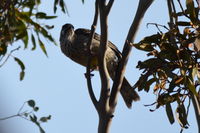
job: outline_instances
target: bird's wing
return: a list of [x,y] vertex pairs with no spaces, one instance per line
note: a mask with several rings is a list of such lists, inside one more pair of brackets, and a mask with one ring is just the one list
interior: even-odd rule
[[[89,39],[90,33],[91,31],[87,29],[80,28],[76,30],[75,33],[77,36],[83,35],[84,36],[88,37]],[[95,32],[94,39],[95,39],[99,41],[100,41],[100,35],[99,35],[96,33]]]
[[[86,36],[88,39],[90,35],[90,30],[81,28],[80,28],[76,30],[75,33],[77,36]],[[112,49],[116,54],[118,58],[121,58],[121,53],[118,49],[112,42],[108,41],[108,47]],[[100,41],[100,35],[96,33],[94,35],[94,39],[98,41]]]

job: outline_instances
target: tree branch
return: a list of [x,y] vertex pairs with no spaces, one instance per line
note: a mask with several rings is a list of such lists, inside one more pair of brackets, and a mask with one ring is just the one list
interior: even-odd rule
[[109,14],[111,8],[114,2],[114,0],[110,0],[107,5],[107,11],[105,11]]
[[119,63],[118,68],[116,72],[115,79],[113,85],[111,94],[110,101],[109,103],[111,107],[115,107],[117,103],[117,97],[119,92],[121,88],[122,83],[124,76],[125,71],[129,56],[131,52],[132,46],[131,47],[130,42],[133,42],[135,38],[136,34],[136,33],[138,30],[140,22],[141,22],[144,15],[147,10],[154,0],[140,0],[139,3],[137,11],[134,19],[128,33],[127,37],[125,41],[124,47],[122,53],[122,58],[120,62]]
[[200,102],[197,97],[197,95],[196,97],[193,93],[189,93],[191,94],[191,97],[193,105],[195,112],[196,119],[197,121],[198,129],[198,133],[200,133]]
[[110,80],[107,68],[106,57],[105,59],[106,54],[108,38],[108,24],[107,19],[108,21],[108,15],[111,8],[113,4],[114,0],[110,0],[107,6],[106,4],[106,0],[101,0],[99,1],[100,19],[101,33],[99,53],[98,58],[98,62],[99,70],[101,81],[101,89],[99,102],[100,108],[98,114],[99,112],[99,118],[98,133],[108,133],[109,131],[113,115],[111,111],[110,110],[109,104],[110,92],[110,85],[109,80]]
[[108,25],[107,23],[108,13],[106,9],[105,0],[101,0],[99,1],[100,19],[101,31],[100,48],[100,52],[98,58],[99,67],[99,71],[101,79],[101,88],[100,99],[99,101],[102,106],[105,110],[106,106],[107,108],[106,103],[108,102],[109,94],[110,96],[110,91],[109,76],[106,64],[105,55],[107,47],[108,37]]
[[97,23],[98,19],[99,11],[98,7],[99,1],[100,0],[96,0],[95,5],[95,13],[93,23],[91,27],[91,31],[89,40],[87,44],[87,48],[89,56],[88,57],[86,70],[86,74],[85,75],[87,80],[88,90],[90,97],[97,111],[98,111],[98,102],[94,94],[92,85],[91,80],[91,70],[90,72],[91,68],[90,70],[91,58],[91,52],[90,47],[92,43],[93,38],[94,36]]
[[6,120],[12,118],[20,116],[19,114],[15,114],[17,115],[7,116],[9,117],[0,118],[0,121]]
[[[20,46],[16,48],[10,51],[10,52],[2,64],[0,64],[0,68],[1,67],[6,63],[10,56],[12,56],[12,53],[20,49],[21,47]],[[3,58],[1,58],[0,62],[1,62]]]

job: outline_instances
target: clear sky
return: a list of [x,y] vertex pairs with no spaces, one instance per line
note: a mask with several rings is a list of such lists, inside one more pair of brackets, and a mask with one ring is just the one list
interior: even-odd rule
[[[89,97],[87,89],[86,80],[84,76],[85,68],[73,62],[62,54],[59,47],[47,42],[45,42],[49,57],[47,59],[38,46],[36,51],[30,51],[33,44],[29,43],[29,50],[20,50],[19,52],[15,52],[14,55],[18,57],[24,62],[26,67],[25,72],[26,72],[25,79],[20,82],[19,77],[20,67],[10,58],[5,66],[0,69],[0,79],[1,83],[0,88],[0,117],[10,116],[11,115],[16,114],[22,104],[29,99],[34,99],[40,108],[39,112],[36,114],[37,116],[52,115],[52,119],[47,123],[41,124],[47,133],[97,133],[98,119],[97,113]],[[148,93],[144,92],[139,92],[142,100],[133,104],[133,108],[131,110],[127,109],[120,96],[119,100],[111,128],[111,133],[164,133],[176,133],[180,132],[180,127],[177,122],[172,125],[169,124],[164,107],[162,107],[154,112],[150,112],[149,109],[153,109],[155,107],[144,107],[145,104],[150,104],[154,102],[157,97],[152,92]],[[116,44],[121,51],[128,30],[135,14],[137,5],[139,0],[128,0],[124,1],[116,0],[109,16],[109,40]],[[85,4],[81,4],[81,0],[65,0],[69,11],[69,16],[58,11],[58,18],[44,23],[54,24],[55,28],[51,32],[59,45],[59,36],[62,25],[66,23],[72,23],[75,28],[89,28],[93,21],[94,9],[94,2],[91,0],[85,0]],[[136,42],[140,40],[145,36],[149,35],[156,32],[156,28],[154,26],[146,27],[147,22],[152,22],[166,25],[168,18],[166,0],[155,0],[155,1],[146,14],[136,38]],[[4,128],[4,133],[39,133],[38,128],[32,123],[20,118],[14,118],[4,121],[0,121],[0,128]],[[133,85],[137,80],[141,72],[135,68],[139,60],[143,60],[147,57],[144,52],[140,52],[135,49],[133,49],[127,68],[126,76]],[[197,133],[197,126],[192,106],[191,105],[189,118],[190,128],[184,131],[186,133]],[[46,12],[50,15],[53,15],[53,0],[43,1],[42,5],[40,9]],[[98,73],[95,71],[95,77],[92,79],[96,95],[98,95],[100,87]],[[12,48],[17,47],[18,44],[14,44]],[[97,27],[97,31],[99,34],[99,27]]]

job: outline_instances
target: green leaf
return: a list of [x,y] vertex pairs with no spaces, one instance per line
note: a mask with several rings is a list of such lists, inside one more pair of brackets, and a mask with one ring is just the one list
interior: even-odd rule
[[57,18],[57,16],[46,16],[45,19],[52,19]]
[[156,80],[157,79],[153,78],[149,80],[145,83],[145,88],[143,89],[147,92],[149,92],[150,87]]
[[175,84],[178,85],[183,83],[184,79],[184,77],[182,76],[180,76],[175,79]]
[[49,29],[49,30],[54,28],[54,25],[49,26],[51,25],[45,25],[46,28]]
[[[24,49],[26,49],[28,45],[28,33],[26,23],[20,19],[19,18],[16,22],[12,32],[14,32],[16,39],[17,40],[22,40],[24,44]],[[27,17],[28,15],[25,13],[23,12],[21,13],[22,15]]]
[[47,117],[41,117],[40,120],[42,122],[47,122],[48,118],[47,120]]
[[34,107],[33,109],[36,113],[39,109],[39,107]]
[[20,73],[20,81],[22,81],[24,79],[25,73],[26,72],[22,71]]
[[58,16],[47,16],[47,14],[43,12],[40,12],[36,13],[36,18],[41,19],[53,19],[57,17]]
[[175,84],[175,80],[173,78],[171,82],[170,82],[168,90],[171,92],[175,89],[176,85]]
[[23,63],[19,58],[15,57],[14,58],[14,59],[19,65],[21,69],[20,76],[20,81],[24,79],[25,71],[24,73],[25,67]]
[[187,79],[187,85],[189,89],[194,95],[198,97],[198,94],[194,85],[194,84],[188,76]]
[[35,18],[45,18],[46,17],[46,13],[42,12],[37,12],[35,16],[37,17]]
[[38,28],[40,29],[39,32],[46,38],[50,41],[54,43],[56,45],[57,45],[54,40],[52,36],[48,34],[47,30],[42,27]]
[[170,102],[169,104],[168,102],[166,105],[166,113],[170,123],[173,124],[175,122],[173,112],[171,106]]
[[40,0],[36,0],[38,5],[42,2]]
[[176,116],[179,123],[181,127],[186,128],[188,128],[187,114],[185,108],[185,107],[182,103],[180,104],[179,104],[176,110]]
[[51,119],[51,115],[50,114],[47,118],[49,121]]
[[56,13],[57,9],[57,7],[59,0],[54,0],[54,13]]
[[160,59],[156,58],[151,58],[149,59],[148,59],[144,61],[143,62],[139,61],[137,66],[136,67],[140,69],[142,69],[146,68],[151,69],[155,68],[161,64],[162,64],[162,61]]
[[144,83],[146,83],[149,75],[141,75],[139,79],[135,84],[133,88],[138,88],[138,91],[140,91],[144,89],[145,85]]
[[194,67],[192,70],[192,74],[191,72],[192,75],[191,76],[193,81],[196,76],[198,71],[198,68]]
[[157,34],[153,34],[153,35],[145,37],[144,39],[139,42],[141,43],[159,43],[162,36],[163,35]]
[[190,22],[180,21],[179,20],[176,24],[180,26],[190,26]]
[[167,93],[165,95],[164,93],[160,95],[159,96],[157,100],[158,104],[161,105],[165,105],[169,103],[174,102],[174,96],[172,96]]
[[61,9],[64,13],[68,12],[66,13],[69,14],[67,8],[67,7],[64,1],[62,0],[60,0],[59,4],[61,8]]
[[5,55],[7,51],[7,47],[6,44],[1,44],[0,47],[0,56],[3,55]]
[[51,119],[51,115],[50,115],[46,117],[41,117],[40,120],[42,122],[46,122]]
[[84,3],[86,1],[82,0],[83,5]]
[[36,44],[35,37],[33,35],[32,33],[31,38],[33,46],[31,50],[35,50],[36,48]]
[[28,117],[29,113],[24,113],[24,116],[27,117]]
[[35,101],[34,100],[30,100],[26,102],[28,103],[28,105],[33,108],[35,107]]
[[37,116],[33,115],[32,117],[30,114],[30,119],[33,123],[38,124],[37,120]]
[[38,42],[39,40],[39,45],[42,50],[47,57],[48,57],[44,43],[39,39]]
[[24,43],[24,48],[25,50],[28,46],[28,34],[26,30],[26,34],[22,39],[22,40]]
[[140,43],[138,44],[133,44],[134,47],[140,50],[147,51],[153,51],[154,49],[151,45],[150,43]]
[[25,70],[25,67],[23,63],[19,58],[15,57],[14,56],[14,60],[18,63],[22,70]]

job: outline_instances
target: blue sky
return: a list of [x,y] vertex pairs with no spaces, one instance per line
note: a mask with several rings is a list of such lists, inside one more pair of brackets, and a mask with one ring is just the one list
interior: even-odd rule
[[[49,57],[48,58],[44,55],[39,47],[37,47],[36,51],[30,51],[31,47],[31,43],[30,42],[28,50],[21,50],[13,54],[19,58],[25,63],[26,67],[25,72],[26,72],[25,79],[20,82],[19,77],[20,67],[10,58],[5,66],[0,69],[0,79],[1,83],[0,90],[0,117],[10,116],[11,115],[16,114],[21,105],[26,101],[30,99],[34,99],[40,108],[39,112],[36,114],[37,116],[52,115],[52,119],[47,123],[41,124],[47,133],[93,133],[97,132],[98,120],[97,113],[89,97],[87,89],[86,80],[84,76],[85,68],[73,62],[62,54],[59,46],[54,45],[49,42],[45,42]],[[127,109],[120,97],[111,128],[111,133],[133,133],[131,132],[142,133],[150,132],[159,133],[176,133],[180,131],[180,127],[177,122],[172,125],[169,124],[164,107],[162,107],[154,112],[150,112],[148,107],[144,107],[145,104],[150,104],[154,102],[156,97],[153,93],[139,92],[142,100],[133,104],[133,108],[131,110]],[[138,0],[133,0],[131,1],[115,1],[109,17],[109,40],[116,44],[120,50],[122,49],[125,37],[135,14],[138,2]],[[69,16],[60,12],[57,13],[58,17],[54,20],[49,21],[44,23],[54,24],[55,28],[51,32],[59,45],[59,36],[62,25],[66,23],[72,23],[75,28],[89,28],[92,23],[94,12],[94,1],[86,0],[84,6],[81,2],[81,0],[67,0],[66,2],[69,12]],[[156,28],[151,25],[148,29],[145,25],[149,22],[153,22],[161,24],[167,24],[168,16],[167,8],[165,0],[156,0],[147,12],[141,25],[135,41],[139,41],[145,36],[149,35],[156,32]],[[20,118],[14,118],[4,121],[0,121],[0,128],[4,128],[4,133],[39,133],[38,128],[32,123]],[[139,60],[144,60],[146,57],[145,53],[133,49],[127,68],[126,76],[133,85],[137,80],[141,72],[135,68]],[[191,105],[189,118],[190,128],[184,131],[186,133],[193,133],[197,132],[197,126],[192,106]],[[44,1],[40,9],[50,14],[53,14],[52,5],[53,7],[53,0],[51,1]],[[97,72],[95,72],[95,77],[92,79],[95,92],[98,95],[100,87],[99,77]],[[12,46],[14,47],[21,44],[20,42]],[[99,27],[97,27],[97,31],[99,34]]]

